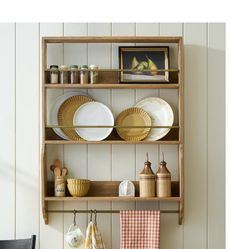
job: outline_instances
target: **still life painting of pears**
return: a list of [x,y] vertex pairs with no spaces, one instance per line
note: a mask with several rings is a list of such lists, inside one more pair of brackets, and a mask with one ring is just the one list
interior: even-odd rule
[[133,57],[131,65],[131,69],[134,71],[131,73],[136,74],[142,74],[151,75],[153,76],[158,74],[158,68],[156,64],[146,55],[146,61],[138,61],[135,55],[134,57]]

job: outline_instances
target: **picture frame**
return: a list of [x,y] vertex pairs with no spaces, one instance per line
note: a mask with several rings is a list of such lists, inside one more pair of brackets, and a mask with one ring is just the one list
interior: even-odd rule
[[152,83],[169,82],[169,46],[149,46],[145,47],[141,46],[119,46],[119,70],[120,68],[119,81],[121,83]]

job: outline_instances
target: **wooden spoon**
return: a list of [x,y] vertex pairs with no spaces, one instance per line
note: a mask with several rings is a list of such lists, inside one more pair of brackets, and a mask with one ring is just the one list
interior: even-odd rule
[[61,168],[61,161],[58,159],[57,158],[54,162],[55,167]]
[[61,169],[59,167],[55,167],[54,171],[54,175],[57,176],[61,176]]
[[54,173],[54,169],[57,167],[55,165],[51,165],[50,168],[53,173]]
[[63,167],[62,170],[62,176],[66,176],[68,173],[68,169],[65,167]]

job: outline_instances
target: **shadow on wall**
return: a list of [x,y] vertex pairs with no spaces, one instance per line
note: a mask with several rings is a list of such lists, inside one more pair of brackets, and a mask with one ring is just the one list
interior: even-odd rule
[[[14,176],[15,172],[15,168],[14,165],[7,164],[6,162],[0,162],[0,165],[2,165],[0,169],[0,175],[4,177],[4,181],[13,183],[13,187],[17,183],[18,186],[22,187],[28,191],[32,192],[35,194],[39,193],[38,192],[38,175],[36,174],[29,174],[28,171],[22,171],[18,168],[20,168],[19,164],[18,167],[16,170],[16,183],[15,180]],[[34,172],[37,173],[39,172]]]
[[[225,85],[220,86],[217,82],[224,84],[225,67],[225,51],[201,46],[189,45],[185,45],[184,48],[185,59],[184,64],[184,129],[185,151],[185,215],[184,224],[203,228],[207,216],[208,196],[208,173],[208,147],[208,130],[213,130],[213,135],[218,130],[218,137],[222,139],[221,143],[213,145],[219,147],[218,151],[224,150],[223,146],[225,135]],[[216,182],[218,188],[224,189],[224,180],[223,177]],[[219,153],[212,156],[219,157],[224,154]],[[216,77],[216,84],[214,80],[214,72]],[[224,63],[221,69],[221,61]],[[219,104],[214,105],[216,100]],[[219,167],[217,165],[215,169]]]

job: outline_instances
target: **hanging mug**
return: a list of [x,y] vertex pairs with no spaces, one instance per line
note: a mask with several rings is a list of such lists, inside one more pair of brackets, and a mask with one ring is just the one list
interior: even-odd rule
[[84,236],[80,229],[79,229],[77,225],[73,224],[71,224],[68,231],[65,235],[65,240],[68,244],[70,247],[74,248],[78,248],[84,244],[85,240]]

